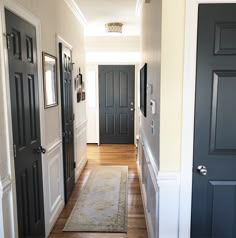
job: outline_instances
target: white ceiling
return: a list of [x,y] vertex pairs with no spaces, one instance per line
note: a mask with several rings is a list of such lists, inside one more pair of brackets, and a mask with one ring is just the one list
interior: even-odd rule
[[123,31],[122,35],[126,36],[130,35],[134,36],[140,35],[140,25],[139,18],[136,14],[136,4],[137,0],[74,0],[80,9],[84,16],[87,22],[85,29],[85,34],[88,36],[103,36],[112,33],[105,33],[105,24],[109,22],[119,22],[123,23]]

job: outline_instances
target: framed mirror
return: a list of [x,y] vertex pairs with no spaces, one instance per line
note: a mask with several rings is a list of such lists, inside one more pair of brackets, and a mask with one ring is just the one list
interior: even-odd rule
[[48,108],[59,105],[58,104],[58,95],[57,68],[57,61],[56,57],[49,54],[45,52],[42,53],[43,73],[44,95],[44,104],[45,108]]

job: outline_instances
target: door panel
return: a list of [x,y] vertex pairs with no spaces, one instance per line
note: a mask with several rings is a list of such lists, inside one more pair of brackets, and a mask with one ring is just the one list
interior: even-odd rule
[[61,43],[59,44],[60,64],[61,85],[61,89],[62,107],[61,106],[62,114],[62,124],[63,146],[63,153],[64,175],[65,193],[65,197],[66,203],[73,189],[74,183],[74,125],[73,101],[72,92],[72,53],[70,49],[65,46]]
[[[231,238],[236,237],[236,198],[235,194],[236,176],[236,146],[235,142],[236,134],[236,93],[236,4],[201,4],[199,8],[198,35],[197,58],[196,91],[195,120],[194,143],[193,183],[192,198],[192,206],[191,237],[198,238],[208,238],[212,237],[227,238]],[[204,165],[207,170],[207,176],[203,174],[204,170],[198,171],[198,165]]]
[[13,129],[13,139],[15,150],[15,165],[16,187],[18,221],[19,237],[44,237],[45,232],[44,223],[43,185],[42,180],[42,168],[41,153],[43,152],[41,148],[39,110],[39,90],[37,74],[36,39],[36,32],[35,27],[15,15],[9,11],[5,9],[6,22],[9,69],[10,90],[11,98],[12,127]]
[[100,118],[99,122],[100,126],[100,143],[134,143],[134,79],[134,66],[127,65],[129,66],[105,65],[107,66],[99,66],[99,110]]

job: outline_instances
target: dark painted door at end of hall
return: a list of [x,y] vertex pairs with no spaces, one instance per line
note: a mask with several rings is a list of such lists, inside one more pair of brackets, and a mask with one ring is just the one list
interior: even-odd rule
[[134,101],[134,77],[135,65],[99,65],[99,114],[100,136],[100,144],[134,144],[134,112],[135,108]]

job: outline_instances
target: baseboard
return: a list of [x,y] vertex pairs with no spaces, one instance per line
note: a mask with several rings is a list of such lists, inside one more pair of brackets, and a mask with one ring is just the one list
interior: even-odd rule
[[77,181],[81,174],[88,161],[89,160],[85,157],[81,162],[79,165],[77,170],[76,171],[75,177],[75,181]]

